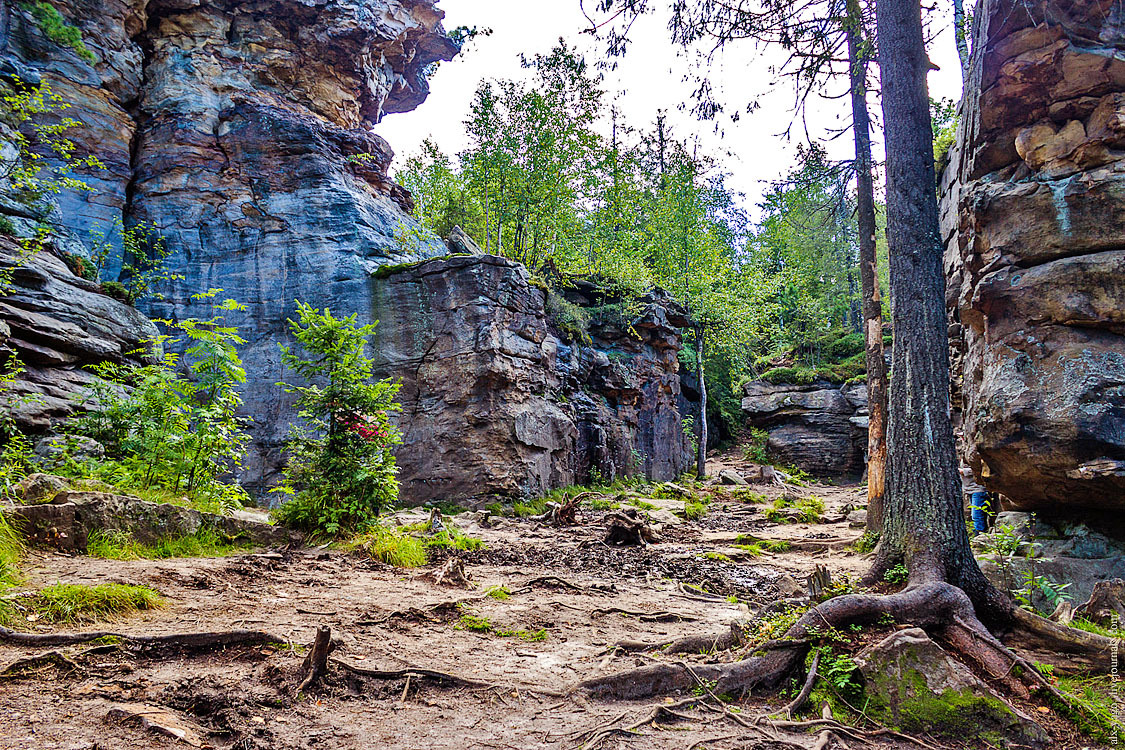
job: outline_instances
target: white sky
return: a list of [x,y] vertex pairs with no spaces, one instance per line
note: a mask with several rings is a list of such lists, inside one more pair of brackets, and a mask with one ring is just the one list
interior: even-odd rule
[[[698,137],[704,151],[723,158],[725,167],[732,175],[730,186],[746,194],[746,206],[752,213],[769,183],[786,174],[793,165],[798,141],[806,139],[802,127],[795,128],[791,141],[780,136],[792,119],[793,92],[788,81],[773,84],[769,64],[780,60],[775,52],[761,52],[745,41],[729,48],[712,66],[711,84],[729,112],[743,108],[748,101],[757,100],[759,107],[735,124],[722,120],[723,133],[715,133],[715,122],[699,122],[688,112],[677,109],[685,101],[690,107],[693,84],[683,78],[694,68],[690,59],[676,53],[666,28],[667,15],[659,11],[635,24],[630,36],[634,43],[615,71],[606,71],[605,88],[610,95],[620,94],[619,107],[625,121],[637,128],[649,128],[662,108],[667,111],[669,124],[680,137]],[[446,29],[462,25],[492,28],[493,35],[479,38],[453,62],[443,64],[431,82],[432,90],[426,102],[413,112],[391,115],[375,128],[401,157],[414,153],[425,138],[430,137],[447,153],[453,156],[467,145],[463,123],[478,83],[483,79],[526,78],[529,73],[520,66],[519,54],[547,53],[561,36],[584,52],[592,63],[603,58],[604,44],[581,32],[590,26],[579,9],[579,0],[441,0],[438,6],[446,12]],[[960,98],[961,80],[951,32],[951,10],[944,0],[930,22],[943,29],[931,45],[930,57],[941,69],[930,74],[931,97]],[[849,122],[846,99],[811,102],[806,118],[812,137],[822,139],[828,131]],[[830,157],[844,159],[854,155],[850,133],[827,144]],[[877,105],[872,107],[873,116],[880,116]],[[596,0],[585,0],[592,9]]]

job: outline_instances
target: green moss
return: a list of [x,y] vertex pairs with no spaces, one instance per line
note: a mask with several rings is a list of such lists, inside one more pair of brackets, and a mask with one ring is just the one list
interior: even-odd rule
[[732,562],[731,558],[721,553],[713,551],[709,551],[702,554],[705,559],[723,562]]
[[101,291],[106,295],[119,301],[132,306],[136,304],[136,295],[123,284],[116,281],[106,281],[101,284]]
[[435,260],[445,260],[457,257],[465,257],[466,253],[449,253],[451,254],[404,263],[382,265],[370,274],[374,279],[385,279],[393,275],[416,268],[425,263]]

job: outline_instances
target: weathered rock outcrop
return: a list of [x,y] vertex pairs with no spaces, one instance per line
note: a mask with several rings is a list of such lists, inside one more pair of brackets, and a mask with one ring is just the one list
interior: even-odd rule
[[72,413],[77,399],[85,392],[95,377],[84,366],[102,362],[139,363],[151,356],[152,348],[142,343],[154,340],[158,333],[152,323],[138,311],[103,294],[97,284],[75,276],[59,258],[50,252],[42,252],[29,259],[21,258],[21,251],[10,238],[0,238],[0,265],[15,267],[7,294],[0,296],[0,351],[16,353],[27,368],[22,376],[3,396],[6,403],[10,400],[16,420],[28,431],[45,431],[54,423]]
[[968,458],[989,489],[1003,493],[1024,508],[1125,508],[1125,170],[1125,39],[1119,2],[1066,0],[1020,4],[1005,0],[988,0],[979,7],[973,68],[963,104],[958,139],[943,181],[943,233],[947,243],[948,301],[954,320],[955,364],[960,362],[963,422]]
[[[81,154],[94,153],[107,167],[81,175],[95,192],[63,191],[51,217],[59,250],[89,255],[91,231],[108,232],[119,250],[121,239],[113,223],[150,222],[169,251],[166,271],[181,277],[161,286],[162,299],[141,303],[143,313],[164,318],[210,317],[209,303],[191,296],[215,287],[248,306],[245,314],[228,317],[248,341],[243,354],[249,376],[244,395],[256,440],[246,464],[246,480],[269,480],[279,465],[278,447],[292,414],[275,385],[283,376],[277,346],[296,299],[367,319],[371,307],[369,274],[378,267],[446,253],[442,243],[413,239],[409,195],[387,178],[391,148],[371,130],[384,114],[412,109],[425,98],[433,62],[451,59],[458,47],[443,32],[435,0],[219,0],[64,0],[55,4],[65,18],[81,28],[86,46],[98,56],[95,64],[47,38],[21,4],[0,2],[0,67],[27,80],[45,79],[70,106],[66,113],[83,124],[70,132]],[[2,318],[19,331],[12,343],[24,358],[48,369],[28,371],[29,387],[49,392],[50,404],[24,426],[40,428],[85,384],[79,365],[120,355],[139,333],[153,333],[138,313],[108,300],[91,301],[97,287],[72,278],[39,287],[36,306],[64,311],[63,318],[36,323],[21,310]],[[65,314],[75,306],[70,286],[89,293],[89,316]],[[22,225],[38,218],[15,204],[0,207]],[[58,262],[44,255],[46,270],[21,274],[66,277]],[[69,337],[71,346],[40,351],[44,338]],[[105,274],[115,279],[122,265],[119,251],[112,254]],[[71,356],[84,347],[99,347],[98,357]],[[114,321],[107,345],[106,319]]]
[[765,447],[772,460],[797,467],[815,476],[836,476],[862,473],[864,469],[867,434],[867,397],[865,384],[835,385],[824,381],[807,385],[775,384],[765,381],[752,381],[743,386],[742,409],[747,426],[766,430],[769,436]]
[[677,407],[679,331],[668,319],[683,325],[682,311],[664,297],[653,297],[629,320],[592,318],[590,346],[564,342],[545,312],[546,292],[532,284],[524,266],[493,256],[457,256],[429,261],[374,278],[372,317],[379,319],[375,354],[381,373],[401,379],[403,445],[398,451],[403,499],[414,502],[539,494],[554,487],[588,481],[594,471],[608,478],[641,472],[658,479],[671,479],[687,468],[688,452]]

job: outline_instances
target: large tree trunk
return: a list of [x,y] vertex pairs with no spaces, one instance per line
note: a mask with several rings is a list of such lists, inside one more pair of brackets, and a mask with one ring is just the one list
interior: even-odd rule
[[911,582],[946,581],[963,589],[977,606],[994,604],[995,590],[988,584],[971,553],[962,504],[950,412],[949,369],[945,293],[926,74],[930,66],[924,47],[919,0],[877,0],[878,36],[887,159],[888,234],[895,340],[889,397],[888,460],[882,536],[872,576],[877,576],[900,560],[909,566]]
[[862,292],[869,415],[867,476],[868,480],[868,507],[867,528],[871,531],[881,531],[883,520],[883,505],[887,449],[886,444],[887,374],[884,356],[882,302],[877,272],[876,223],[869,113],[867,106],[867,67],[868,51],[860,48],[864,44],[862,12],[858,0],[849,0],[847,33],[850,69],[851,100],[856,159],[859,256]]
[[704,371],[704,351],[703,326],[699,325],[696,329],[696,360],[700,398],[699,425],[699,443],[697,447],[696,462],[696,469],[697,477],[701,479],[706,478],[706,454],[708,438],[707,411],[707,398],[706,381]]

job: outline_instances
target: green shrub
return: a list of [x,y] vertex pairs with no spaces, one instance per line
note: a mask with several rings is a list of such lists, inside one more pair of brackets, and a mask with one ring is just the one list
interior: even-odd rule
[[0,233],[14,238],[17,235],[18,231],[13,221],[7,216],[0,215]]
[[570,341],[589,345],[592,341],[589,332],[591,321],[590,313],[581,307],[570,302],[557,292],[550,290],[547,295],[545,307],[547,315],[556,325],[565,338]]
[[129,305],[135,305],[137,300],[134,294],[124,284],[114,281],[106,281],[101,284],[101,290],[105,295]]
[[[89,474],[127,490],[189,497],[194,508],[227,513],[240,507],[247,495],[239,486],[221,481],[223,475],[240,466],[248,436],[243,429],[246,420],[238,414],[242,401],[238,389],[247,379],[237,347],[245,343],[234,328],[224,324],[223,311],[245,311],[245,307],[230,299],[213,306],[214,315],[208,320],[189,319],[165,325],[181,334],[186,350],[183,358],[169,352],[159,363],[141,366],[104,362],[89,367],[98,377],[80,399],[89,409],[66,423],[67,432],[91,437],[107,447],[107,461],[103,464],[80,465],[68,461],[62,473],[80,477]],[[193,299],[211,299],[223,290],[214,289],[195,295]],[[183,376],[184,363],[191,377]]]
[[138,611],[162,607],[162,599],[154,590],[143,586],[116,584],[103,584],[91,586],[58,583],[38,591],[32,604],[44,621],[53,624],[95,622]]
[[50,4],[44,0],[36,0],[32,2],[25,2],[21,4],[29,11],[39,27],[47,37],[57,44],[72,49],[84,60],[91,64],[97,63],[98,58],[85,44],[83,40],[81,30],[67,22],[65,18]]
[[767,448],[769,434],[767,430],[759,428],[749,428],[747,435],[747,441],[743,451],[744,458],[749,461],[759,464],[770,464]]
[[83,256],[71,253],[63,252],[60,255],[64,263],[75,276],[94,282],[97,278],[97,272],[92,262]]
[[685,519],[694,521],[701,519],[706,513],[707,509],[707,505],[702,502],[693,500],[685,501],[684,513]]
[[[802,522],[812,524],[819,523],[824,512],[824,501],[814,495],[803,497],[785,495],[775,499],[771,508],[767,509],[764,514],[768,521],[781,524]],[[792,517],[793,514],[783,512],[791,509],[797,511],[797,517]]]
[[375,523],[380,512],[398,499],[398,481],[393,446],[401,442],[401,435],[388,416],[400,406],[394,401],[400,386],[389,379],[374,381],[374,363],[365,355],[365,347],[376,325],[358,326],[355,315],[337,320],[328,309],[321,311],[298,301],[299,321],[289,320],[290,332],[306,353],[302,356],[289,347],[281,346],[282,358],[287,368],[308,385],[285,384],[286,393],[297,394],[296,405],[304,425],[294,425],[286,442],[289,461],[284,471],[284,482],[277,490],[292,497],[276,512],[280,522],[322,536],[337,536],[358,532]]

